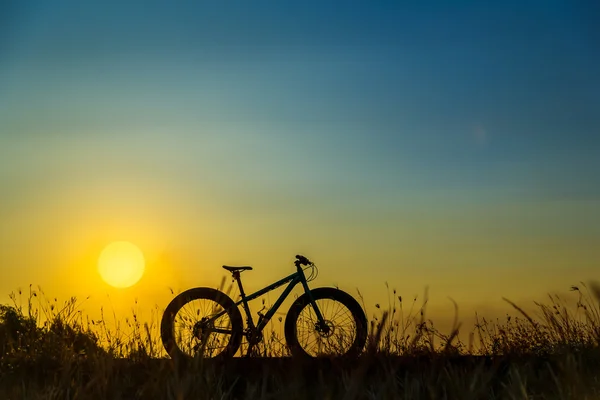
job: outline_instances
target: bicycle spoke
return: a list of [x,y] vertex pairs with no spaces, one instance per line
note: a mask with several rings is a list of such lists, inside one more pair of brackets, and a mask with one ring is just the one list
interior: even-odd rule
[[299,344],[304,348],[307,353],[314,355],[332,355],[345,353],[352,345],[355,339],[356,325],[351,312],[342,304],[332,299],[318,299],[316,303],[327,327],[328,331],[318,328],[320,324],[312,305],[308,305],[303,309],[298,318],[297,325],[297,331]]
[[201,350],[203,357],[212,357],[217,355],[225,349],[229,342],[232,333],[231,326],[231,321],[227,313],[223,314],[214,320],[210,320],[212,316],[225,310],[218,303],[205,299],[197,299],[187,303],[183,306],[175,317],[175,339],[179,348],[185,353],[193,357]]

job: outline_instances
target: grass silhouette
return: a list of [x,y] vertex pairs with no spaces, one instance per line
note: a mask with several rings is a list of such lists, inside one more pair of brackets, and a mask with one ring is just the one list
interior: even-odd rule
[[556,296],[549,296],[549,303],[536,303],[538,315],[530,315],[506,298],[516,314],[494,322],[480,317],[471,329],[468,342],[464,344],[459,337],[460,325],[457,318],[451,331],[442,334],[426,316],[427,292],[421,302],[416,297],[408,303],[393,290],[388,289],[390,300],[386,306],[376,305],[377,315],[370,321],[370,335],[363,356],[351,363],[330,359],[310,361],[288,358],[284,342],[274,329],[265,337],[260,358],[237,358],[218,364],[196,359],[192,364],[178,364],[165,357],[155,324],[141,323],[135,314],[124,322],[128,329],[108,328],[107,319],[89,320],[81,310],[81,304],[74,297],[61,304],[55,299],[48,299],[41,289],[11,295],[12,304],[0,305],[0,398],[9,399],[352,399],[600,399],[600,285],[582,285],[570,288],[579,295],[576,304],[572,305]]

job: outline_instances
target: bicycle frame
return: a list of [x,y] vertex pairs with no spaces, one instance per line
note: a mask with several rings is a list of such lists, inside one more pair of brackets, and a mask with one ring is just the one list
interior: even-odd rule
[[[301,283],[305,292],[309,298],[319,322],[325,324],[324,319],[311,293],[302,267],[298,267],[296,272],[257,291],[249,295],[245,295],[242,284],[239,271],[232,272],[232,275],[237,282],[240,290],[241,299],[235,303],[236,308],[242,304],[248,319],[248,324],[251,334],[261,333],[264,328],[296,285]],[[253,300],[265,294],[278,288],[288,282],[288,285],[276,301],[264,315],[259,314],[259,321],[255,327],[249,307],[248,302]],[[224,310],[210,318],[211,321],[217,319],[229,310]],[[212,328],[213,332],[226,333],[231,333],[230,331]]]

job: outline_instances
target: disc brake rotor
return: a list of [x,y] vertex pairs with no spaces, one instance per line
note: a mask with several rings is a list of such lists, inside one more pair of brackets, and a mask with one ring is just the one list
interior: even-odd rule
[[327,338],[331,337],[334,333],[335,329],[335,327],[331,321],[327,320],[324,321],[325,325],[325,329],[317,322],[315,325],[315,329],[319,334],[322,337]]

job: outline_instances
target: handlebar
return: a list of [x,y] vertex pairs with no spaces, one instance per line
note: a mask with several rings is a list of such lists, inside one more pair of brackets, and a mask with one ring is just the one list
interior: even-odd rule
[[309,259],[301,255],[296,255],[296,261],[293,263],[297,266],[295,267],[300,267],[301,265],[308,266],[306,265],[311,265],[312,263]]

